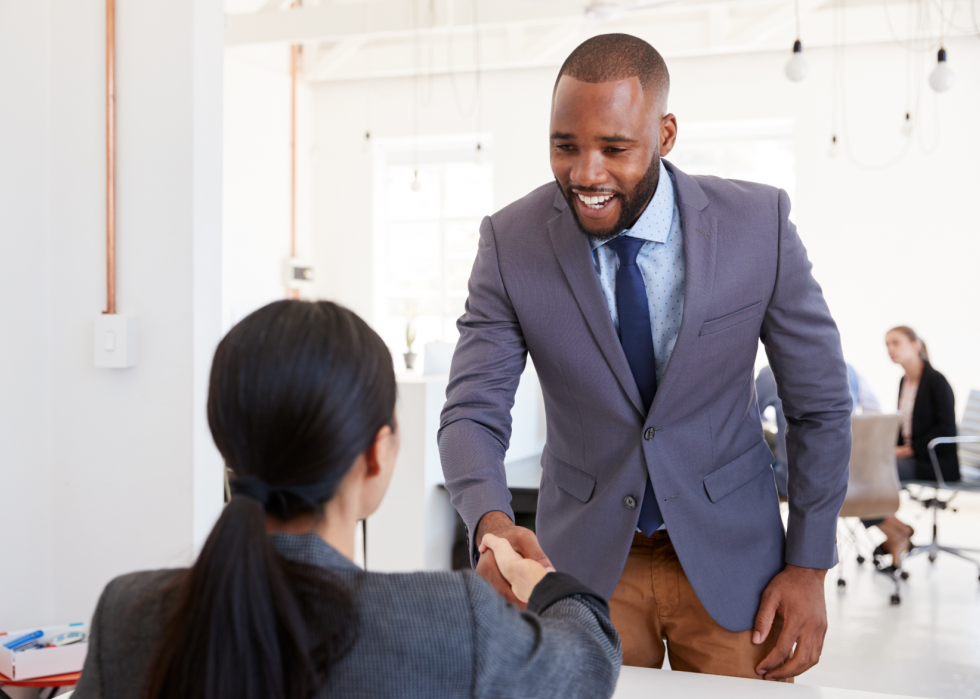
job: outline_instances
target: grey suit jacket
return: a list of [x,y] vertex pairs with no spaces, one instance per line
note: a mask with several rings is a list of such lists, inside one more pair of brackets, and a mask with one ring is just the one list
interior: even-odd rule
[[[317,696],[336,698],[411,697],[427,699],[434,697],[610,697],[614,689],[621,660],[620,642],[604,608],[590,597],[578,595],[559,599],[538,614],[521,611],[504,601],[475,573],[434,573],[384,574],[364,572],[315,535],[274,534],[273,544],[284,557],[333,570],[351,591],[360,616],[357,641],[350,652],[331,670],[330,681]],[[92,623],[90,651],[74,699],[139,699],[168,613],[173,610],[175,569],[125,575],[111,582],[102,594]]]
[[[846,492],[850,446],[850,399],[839,336],[794,225],[788,220],[790,205],[786,192],[760,184],[687,175],[668,163],[676,181],[686,267],[684,312],[679,336],[650,410],[646,412],[604,300],[588,245],[556,183],[547,184],[484,220],[453,363],[439,435],[443,471],[453,502],[471,533],[485,512],[500,510],[512,516],[503,463],[511,432],[510,408],[529,352],[540,380],[546,411],[546,440],[536,533],[554,565],[611,597],[626,561],[648,472],[671,538],[684,569],[705,608],[718,623],[734,632],[751,628],[763,589],[785,564],[826,569],[836,565],[836,520]],[[785,539],[771,466],[772,455],[764,440],[752,376],[760,337],[776,377],[788,425],[790,515]]]

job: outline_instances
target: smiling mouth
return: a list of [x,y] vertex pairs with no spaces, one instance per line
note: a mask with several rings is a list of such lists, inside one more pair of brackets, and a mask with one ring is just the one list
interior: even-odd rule
[[608,206],[615,199],[615,194],[602,194],[588,195],[576,193],[578,199],[587,209],[594,211],[600,211]]

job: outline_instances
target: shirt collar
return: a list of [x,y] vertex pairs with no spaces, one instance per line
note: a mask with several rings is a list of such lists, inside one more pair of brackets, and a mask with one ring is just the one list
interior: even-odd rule
[[[632,228],[624,230],[620,235],[624,235],[658,243],[664,243],[668,240],[671,230],[675,197],[673,182],[670,174],[661,159],[658,187],[646,208]],[[593,251],[613,238],[599,240],[589,235],[591,247]]]

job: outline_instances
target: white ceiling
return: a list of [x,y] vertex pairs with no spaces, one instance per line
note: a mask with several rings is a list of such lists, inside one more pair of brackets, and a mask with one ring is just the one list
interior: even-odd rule
[[[578,43],[593,34],[622,31],[646,38],[667,57],[706,56],[765,51],[790,51],[797,32],[793,0],[305,0],[301,6],[291,7],[291,0],[224,0],[228,18],[225,43],[229,46],[297,43],[303,46],[303,79],[310,81],[332,81],[473,71],[478,63],[482,71],[557,66]],[[846,11],[847,44],[912,40],[925,51],[934,50],[943,31],[948,35],[968,33],[972,23],[969,0],[845,0],[827,0],[798,0],[804,49],[831,45],[834,40],[834,17]]]

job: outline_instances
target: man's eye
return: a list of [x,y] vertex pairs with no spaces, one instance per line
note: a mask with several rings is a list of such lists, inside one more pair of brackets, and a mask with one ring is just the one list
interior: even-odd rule
[[612,148],[607,148],[607,152],[614,153],[619,153],[624,152],[627,150],[625,148],[621,148],[611,147]]
[[569,151],[573,149],[573,146],[570,144],[556,144],[556,148],[563,150]]

